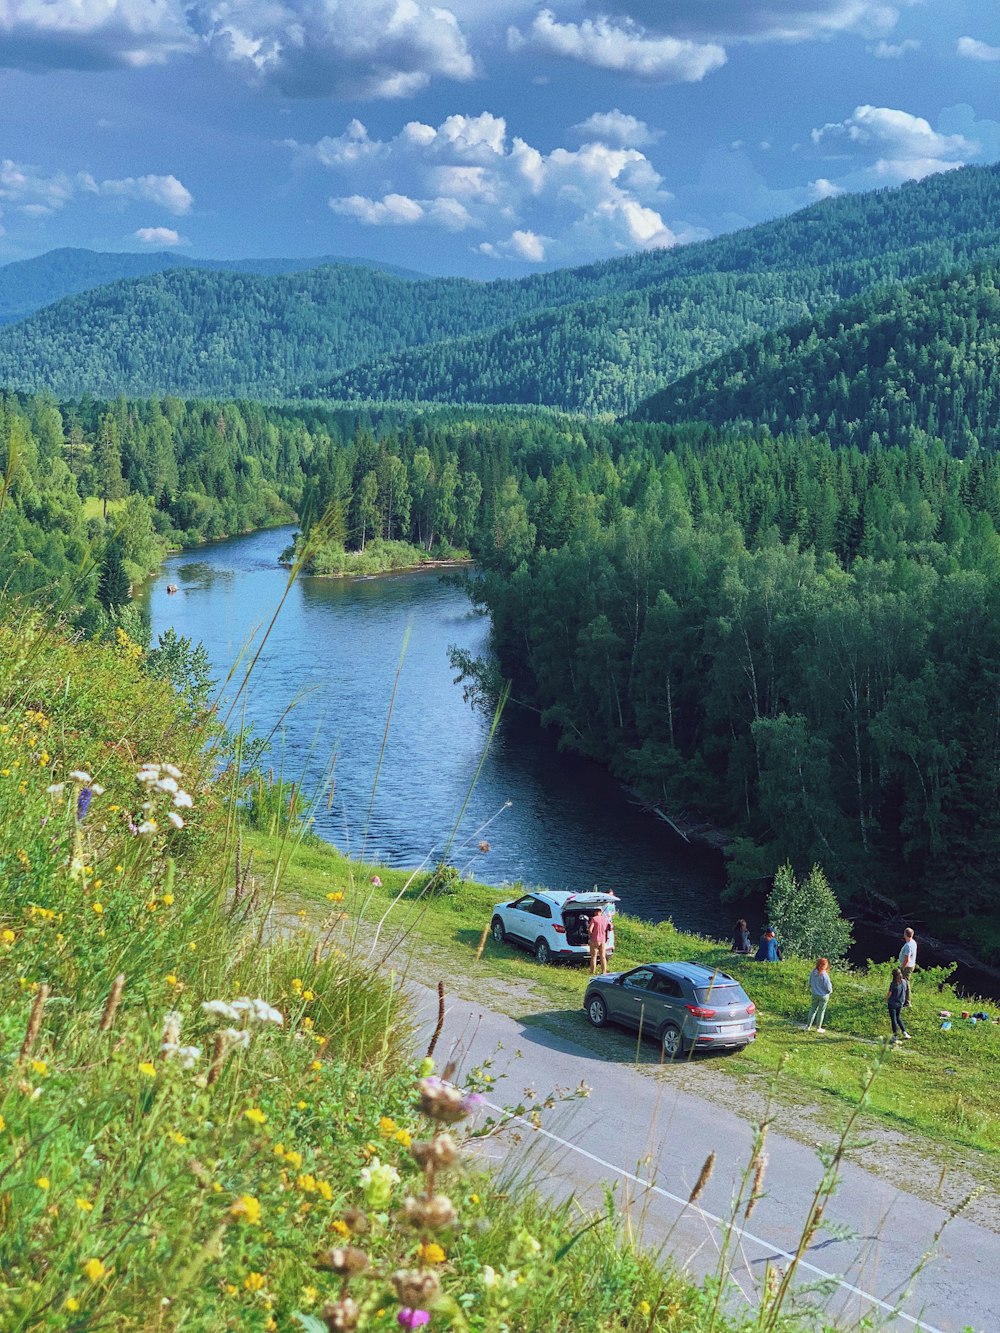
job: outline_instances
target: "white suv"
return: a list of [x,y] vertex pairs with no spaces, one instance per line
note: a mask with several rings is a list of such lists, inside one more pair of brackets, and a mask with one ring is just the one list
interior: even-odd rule
[[587,957],[589,953],[589,921],[601,907],[612,918],[607,937],[606,948],[609,955],[614,951],[614,932],[613,919],[618,899],[616,894],[596,891],[585,893],[538,891],[525,894],[511,901],[494,906],[491,924],[492,938],[499,943],[509,941],[531,950],[539,962],[545,964],[562,957]]

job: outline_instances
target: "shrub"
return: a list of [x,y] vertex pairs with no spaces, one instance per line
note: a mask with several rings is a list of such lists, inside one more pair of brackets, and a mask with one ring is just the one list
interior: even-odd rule
[[820,866],[814,865],[807,878],[799,884],[790,864],[784,864],[777,872],[767,902],[768,919],[785,951],[809,958],[825,956],[832,962],[839,962],[845,957],[853,942],[850,924],[841,914],[839,904]]

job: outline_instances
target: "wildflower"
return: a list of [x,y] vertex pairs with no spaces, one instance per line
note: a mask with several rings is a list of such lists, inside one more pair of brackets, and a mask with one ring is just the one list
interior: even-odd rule
[[245,1118],[253,1124],[260,1126],[264,1125],[267,1121],[268,1117],[263,1111],[256,1107],[252,1107],[247,1109],[244,1113]]
[[386,1207],[390,1200],[393,1189],[399,1180],[399,1172],[391,1165],[383,1165],[376,1155],[366,1167],[361,1170],[359,1177],[367,1205],[371,1208],[377,1209]]
[[233,1006],[222,1000],[212,1000],[214,1001],[203,1002],[201,1006],[203,1012],[209,1015],[228,1019],[234,1021],[239,1018],[239,1014]]
[[382,1137],[387,1138],[391,1138],[395,1133],[397,1129],[397,1124],[391,1117],[385,1116],[381,1116],[379,1123],[379,1131]]
[[84,787],[89,787],[92,783],[92,779],[90,774],[83,770],[73,770],[68,775],[74,782]]
[[369,1267],[369,1257],[361,1250],[353,1245],[329,1250],[321,1261],[321,1267],[344,1277],[357,1275]]
[[32,1072],[39,1077],[46,1077],[48,1073],[48,1068],[47,1063],[43,1060],[31,1060],[31,1066]]
[[139,1063],[138,1067],[139,1073],[148,1078],[155,1078],[157,1072],[154,1064],[150,1062],[147,1061]]
[[0,1114],[0,1132],[4,1131],[6,1127],[6,1122],[3,1116]]
[[171,1052],[171,1054],[175,1054],[180,1061],[182,1069],[188,1070],[192,1068],[202,1054],[202,1050],[199,1046],[193,1045],[187,1045],[176,1048],[176,1052]]
[[309,1173],[298,1176],[296,1183],[297,1187],[303,1192],[308,1194],[316,1192],[317,1184],[315,1178]]
[[378,888],[382,887],[382,881],[378,875],[372,875],[370,878],[370,884],[374,887]]
[[244,1049],[248,1049],[251,1041],[251,1033],[246,1029],[227,1028],[223,1030],[222,1035],[231,1047],[238,1047]]
[[150,765],[144,765],[136,774],[137,781],[145,785],[153,784],[159,780],[159,770],[158,766]]
[[327,901],[338,902],[343,901],[345,894],[342,892],[331,892],[326,894]]
[[101,916],[104,912],[104,906],[99,902],[93,902],[90,907],[94,913]]
[[177,781],[172,776],[169,776],[158,779],[154,785],[157,789],[174,795],[179,790]]
[[321,1061],[317,1060],[313,1060],[310,1065],[310,1069],[313,1071],[318,1071],[322,1070],[323,1066]]
[[[252,1225],[259,1225],[261,1221],[261,1205],[256,1197],[248,1195],[243,1195],[234,1202],[229,1211],[232,1217]],[[260,1286],[264,1285],[262,1280]]]
[[412,1144],[412,1139],[410,1133],[404,1128],[399,1128],[393,1136],[394,1140],[403,1147],[409,1149]]
[[303,1161],[302,1154],[294,1150],[289,1150],[284,1154],[285,1160],[292,1169],[297,1171],[301,1168]]
[[261,1291],[266,1286],[266,1279],[263,1274],[252,1270],[246,1277],[243,1284],[246,1290],[253,1292]]
[[167,1132],[166,1137],[179,1146],[184,1146],[189,1142],[188,1137],[176,1130],[171,1130]]
[[77,1313],[80,1309],[80,1304],[79,1300],[71,1296],[64,1301],[63,1308],[70,1313]]
[[483,1099],[476,1094],[465,1094],[453,1085],[433,1076],[421,1080],[418,1086],[419,1101],[418,1105],[421,1112],[432,1119],[448,1123],[454,1123],[466,1117]]
[[93,789],[90,787],[83,787],[78,791],[77,802],[76,817],[78,822],[82,822],[86,817],[93,795]]
[[450,1199],[441,1193],[426,1199],[407,1198],[405,1205],[406,1218],[412,1225],[422,1230],[436,1231],[453,1225],[457,1218],[456,1211]]
[[305,1002],[309,1002],[316,998],[313,990],[307,989],[302,992],[302,997]]
[[431,1265],[438,1265],[445,1262],[446,1258],[446,1252],[441,1246],[434,1242],[430,1242],[421,1245],[418,1252],[418,1257],[421,1262]]
[[35,1180],[35,1184],[38,1189],[44,1192],[49,1191],[51,1184],[49,1177],[41,1176]]
[[165,980],[166,984],[173,988],[179,985],[179,980],[176,974],[171,973],[166,975]]
[[430,1315],[426,1310],[404,1307],[397,1313],[397,1322],[401,1328],[413,1330],[430,1322]]
[[46,788],[46,792],[51,795],[56,796],[60,795],[64,792],[65,784],[63,783],[53,783]]
[[93,1211],[94,1205],[91,1201],[85,1198],[76,1198],[75,1201],[76,1206],[79,1211],[86,1213]]
[[172,804],[178,808],[191,808],[193,805],[193,798],[185,791],[179,789],[173,797]]
[[303,984],[300,978],[297,977],[292,979],[291,985],[292,989],[297,992],[302,992]]
[[637,1309],[641,1317],[648,1318],[651,1312],[651,1307],[650,1302],[644,1299],[639,1302]]
[[165,893],[162,897],[161,902],[162,900],[163,905],[168,907],[173,905],[175,898],[172,893]]
[[124,865],[120,863],[115,866],[115,873],[121,875],[124,871]]
[[173,827],[179,830],[184,827],[184,819],[173,811],[169,811],[167,816],[168,820]]
[[351,1233],[350,1228],[344,1220],[340,1219],[335,1219],[331,1225],[332,1230],[347,1238]]
[[410,1308],[433,1304],[440,1290],[440,1282],[434,1271],[400,1270],[391,1275],[391,1282],[398,1298],[404,1305]]
[[14,931],[8,928],[0,932],[0,942],[7,944],[12,944],[16,941],[16,936]]
[[180,769],[170,763],[162,765],[162,770],[175,779],[180,779],[182,774]]
[[469,1201],[473,1206],[480,1204],[480,1196],[476,1193],[472,1193],[469,1197]]
[[308,1107],[308,1103],[303,1100],[299,1100],[296,1104],[296,1108],[300,1111],[305,1111]]
[[144,820],[138,827],[136,831],[138,835],[143,836],[155,833],[159,829],[155,819]]
[[312,1305],[318,1300],[319,1292],[317,1288],[313,1286],[307,1286],[302,1289],[301,1296],[302,1303],[306,1305]]
[[352,1298],[345,1296],[333,1301],[328,1302],[322,1307],[321,1316],[329,1333],[348,1333],[356,1328],[360,1317],[360,1309],[357,1303]]

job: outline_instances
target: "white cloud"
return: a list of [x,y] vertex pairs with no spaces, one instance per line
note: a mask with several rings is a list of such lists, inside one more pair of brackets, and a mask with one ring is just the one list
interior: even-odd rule
[[172,247],[187,243],[176,230],[162,226],[138,228],[133,234],[133,238],[147,245]]
[[108,196],[118,196],[162,206],[175,215],[182,215],[189,212],[193,204],[193,195],[174,175],[147,175],[142,177],[105,180],[99,183],[94,181],[91,186],[95,192]]
[[[382,192],[342,189],[329,200],[333,212],[367,226],[427,226],[456,232],[477,229],[486,237],[476,248],[481,254],[536,263],[584,261],[633,249],[668,246],[690,237],[690,229],[669,225],[662,211],[672,198],[658,173],[640,149],[592,140],[576,148],[557,147],[545,153],[509,131],[505,119],[487,111],[477,115],[451,115],[435,126],[412,120],[391,140],[374,140],[360,122],[353,122],[343,135],[323,139],[315,146],[291,145],[301,158],[324,163],[346,183],[371,185],[370,162],[377,159]],[[365,146],[362,155],[344,149],[358,144]]]
[[259,85],[293,97],[408,97],[426,87],[435,76],[468,81],[477,71],[465,35],[452,11],[429,0],[0,0],[0,65],[28,68],[106,68],[158,64],[179,53],[205,53]]
[[847,192],[843,187],[826,178],[818,178],[809,184],[808,189],[813,201],[820,201],[824,199],[837,197]]
[[651,129],[645,121],[616,108],[608,112],[595,112],[586,119],[572,126],[572,130],[585,139],[637,148],[653,144],[662,137],[662,131]]
[[956,49],[959,56],[982,62],[995,62],[1000,61],[1000,46],[990,45],[980,40],[965,36],[960,38],[957,43]]
[[147,175],[140,177],[98,180],[89,173],[60,171],[48,172],[41,168],[7,159],[0,162],[0,200],[14,207],[27,217],[41,217],[57,212],[72,202],[88,196],[123,199],[154,204],[178,215],[189,212],[194,200],[191,192],[174,176]]
[[820,147],[831,145],[839,151],[846,148],[850,153],[877,157],[869,169],[876,183],[916,180],[939,171],[949,170],[977,157],[981,145],[960,134],[943,134],[934,130],[926,119],[897,109],[865,105],[856,108],[850,117],[841,122],[832,122],[810,132],[813,143]]
[[525,34],[515,27],[508,29],[508,46],[513,52],[526,47],[595,67],[658,83],[696,82],[725,63],[727,55],[721,46],[667,36],[654,36],[626,17],[619,26],[604,16],[578,23],[559,23],[551,10],[541,10]]
[[623,14],[648,25],[651,30],[663,31],[666,26],[676,35],[711,41],[804,41],[851,32],[873,37],[884,35],[897,25],[900,9],[921,2],[917,0],[808,0],[668,0],[589,0],[589,7],[602,13]]
[[921,41],[914,39],[905,39],[897,43],[893,43],[883,40],[868,49],[877,59],[901,59],[907,52],[919,50],[922,45]]

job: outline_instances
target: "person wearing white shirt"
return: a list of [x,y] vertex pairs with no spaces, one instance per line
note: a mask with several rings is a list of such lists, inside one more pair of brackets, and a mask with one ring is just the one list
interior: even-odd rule
[[906,994],[905,1007],[911,1007],[911,979],[916,967],[917,945],[912,928],[905,928],[903,938],[903,943],[898,956],[900,969],[906,988]]

